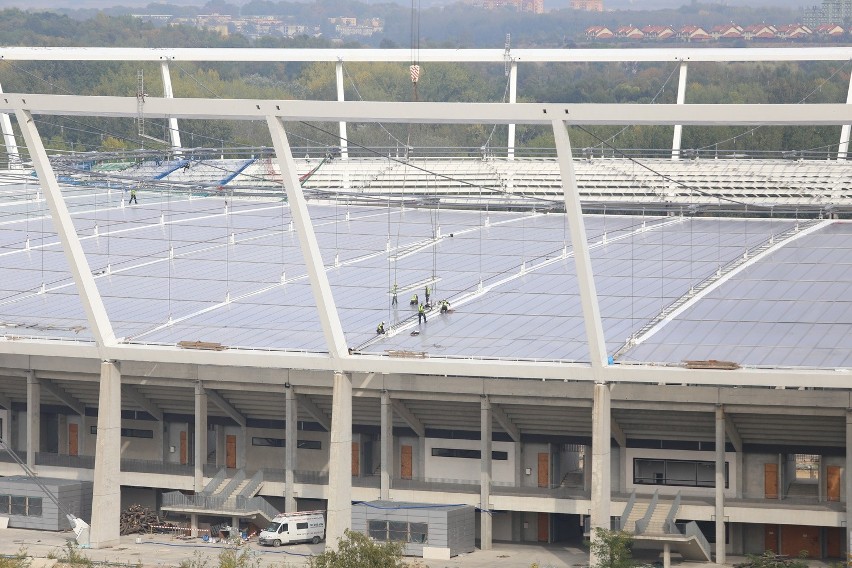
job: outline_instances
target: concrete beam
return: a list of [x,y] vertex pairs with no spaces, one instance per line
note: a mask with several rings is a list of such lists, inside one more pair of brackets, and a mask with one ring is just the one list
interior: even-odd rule
[[149,399],[140,391],[135,387],[131,385],[123,384],[122,389],[123,393],[137,404],[153,417],[160,422],[164,422],[164,413],[156,404]]
[[498,406],[492,403],[491,406],[491,411],[492,415],[514,442],[520,442],[521,436],[520,429],[515,425],[507,414]]
[[222,410],[227,414],[242,427],[246,427],[247,422],[245,416],[226,400],[215,390],[207,388],[206,391],[209,398]]
[[300,394],[301,395],[297,395],[297,401],[299,408],[303,409],[315,419],[326,431],[331,432],[331,421],[326,413],[312,402],[308,397]]
[[620,448],[625,448],[627,439],[625,434],[615,418],[611,418],[611,434],[612,438],[617,442]]
[[64,404],[73,410],[80,416],[85,416],[85,404],[84,404],[62,388],[48,380],[44,379],[41,379],[41,388],[59,400]]
[[[737,453],[742,453],[743,449],[743,441],[731,417],[725,412],[725,428],[728,439],[730,440],[734,448]],[[727,411],[726,407],[724,411]]]
[[424,438],[425,436],[425,427],[422,423],[407,407],[402,401],[395,399],[391,399],[391,404],[397,413],[412,429],[419,437]]

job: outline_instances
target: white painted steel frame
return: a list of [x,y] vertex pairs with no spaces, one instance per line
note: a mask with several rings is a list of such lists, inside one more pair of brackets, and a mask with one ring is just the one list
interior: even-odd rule
[[[316,264],[312,283],[331,354],[247,350],[195,351],[163,346],[118,344],[103,330],[100,344],[95,346],[70,341],[0,340],[0,353],[77,357],[254,368],[297,368],[334,371],[575,380],[583,381],[848,388],[848,369],[742,369],[734,371],[698,370],[650,365],[601,365],[601,346],[592,350],[594,365],[553,362],[445,358],[409,359],[366,355],[348,356],[342,331],[318,250],[303,253]],[[840,124],[852,122],[852,104],[797,105],[590,105],[455,103],[392,103],[193,99],[150,99],[146,100],[145,113],[150,116],[268,120],[295,216],[297,206],[303,203],[281,120],[338,120],[462,123],[603,124]],[[0,102],[0,110],[17,112],[37,150],[40,146],[37,130],[27,120],[34,114],[135,117],[137,110],[135,97],[96,97],[8,94]],[[310,223],[306,214],[298,229],[304,250]],[[74,269],[85,277],[85,261],[83,255]],[[579,214],[579,205],[566,202],[575,217]],[[96,287],[91,297],[99,300]],[[107,316],[101,307],[98,318]],[[46,156],[38,158],[44,167]],[[599,321],[586,325],[601,326]],[[560,155],[567,149],[562,143]]]

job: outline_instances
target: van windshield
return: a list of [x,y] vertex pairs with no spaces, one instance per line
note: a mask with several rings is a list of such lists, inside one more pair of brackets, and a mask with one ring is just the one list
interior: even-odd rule
[[280,525],[280,523],[274,522],[273,522],[267,527],[266,531],[274,533],[277,532]]

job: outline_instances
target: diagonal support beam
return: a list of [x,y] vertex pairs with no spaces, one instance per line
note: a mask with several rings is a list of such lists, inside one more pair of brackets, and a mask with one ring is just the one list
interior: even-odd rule
[[408,408],[401,400],[391,399],[391,403],[394,409],[397,413],[414,431],[419,437],[424,438],[425,436],[425,427],[422,423]]
[[85,416],[85,405],[65,390],[46,379],[41,379],[40,381],[42,389],[49,393],[81,416]]
[[512,421],[510,417],[506,414],[504,410],[497,405],[492,403],[491,406],[491,412],[493,417],[510,437],[513,442],[521,442],[521,435],[520,430]]
[[303,409],[315,419],[326,431],[331,432],[331,422],[327,414],[314,403],[305,395],[297,395],[297,402],[300,409]]
[[736,453],[741,454],[743,451],[743,441],[733,420],[729,414],[725,413],[725,428],[727,436],[730,440],[735,449]]
[[226,400],[215,390],[208,388],[207,387],[206,392],[209,398],[223,411],[242,427],[246,427],[246,417],[230,403]]
[[0,394],[0,407],[2,407],[8,410],[12,410],[12,402],[11,398],[1,393]]
[[157,420],[160,422],[164,422],[164,412],[152,401],[134,386],[126,384],[122,384],[122,389],[124,394]]
[[337,309],[335,304],[317,240],[298,177],[297,171],[285,130],[281,120],[275,116],[267,116],[267,122],[275,150],[290,208],[292,219],[297,231],[300,245],[322,328],[330,356],[337,361],[348,356],[348,349]]
[[613,417],[611,420],[611,436],[618,444],[620,448],[626,448],[626,436],[620,426]]
[[590,357],[590,362],[593,372],[597,372],[608,364],[605,341],[587,239],[582,213],[580,198],[573,163],[573,159],[570,141],[565,122],[561,119],[555,119],[552,123],[558,157],[559,169],[561,175],[567,222],[570,235],[579,288],[583,316]]
[[17,110],[16,117],[21,131],[23,135],[51,213],[51,217],[59,238],[96,343],[101,351],[107,346],[116,345],[116,339],[104,305],[63,197],[58,183],[32,116],[29,111]]

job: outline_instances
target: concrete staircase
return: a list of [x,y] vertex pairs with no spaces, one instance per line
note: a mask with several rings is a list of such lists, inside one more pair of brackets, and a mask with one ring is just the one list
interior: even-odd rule
[[680,553],[683,559],[707,562],[711,561],[711,548],[695,522],[678,525],[674,524],[680,507],[681,498],[679,494],[672,500],[660,499],[657,492],[649,501],[638,501],[633,493],[628,504],[629,509],[621,520],[621,529],[633,535],[634,542],[643,548],[661,548],[668,543],[673,550]]
[[240,470],[231,478],[227,478],[227,470],[223,468],[208,483],[204,490],[194,495],[185,495],[179,491],[168,492],[163,494],[162,510],[186,513],[199,513],[233,517],[260,516],[269,521],[279,512],[263,498],[257,495],[263,484],[263,471],[258,471],[253,477],[247,477],[245,470]]
[[816,500],[819,496],[819,486],[815,481],[811,482],[803,482],[795,481],[790,484],[785,495],[785,499],[805,499]]

